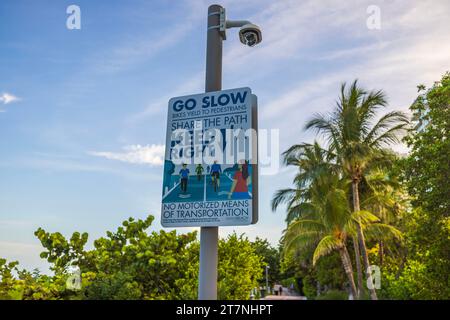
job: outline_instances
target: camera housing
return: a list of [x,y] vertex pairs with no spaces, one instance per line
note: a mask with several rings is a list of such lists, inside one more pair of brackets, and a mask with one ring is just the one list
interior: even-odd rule
[[262,41],[262,34],[260,28],[256,25],[250,23],[242,26],[239,32],[239,36],[241,43],[250,47],[252,47],[258,44]]

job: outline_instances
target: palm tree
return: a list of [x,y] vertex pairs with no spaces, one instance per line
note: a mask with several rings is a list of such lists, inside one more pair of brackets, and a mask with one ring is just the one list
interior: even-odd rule
[[338,251],[341,258],[342,265],[347,276],[351,292],[354,297],[358,297],[354,279],[352,265],[347,246],[347,238],[356,234],[356,225],[362,224],[370,236],[377,238],[382,234],[391,233],[400,238],[400,233],[395,228],[378,223],[379,219],[367,211],[352,212],[349,205],[347,191],[347,180],[340,178],[335,166],[327,161],[328,153],[315,142],[314,146],[305,144],[292,147],[284,154],[286,163],[299,167],[299,172],[294,181],[297,188],[280,190],[274,197],[272,203],[274,210],[282,203],[287,203],[287,219],[289,224],[284,236],[285,251],[314,246],[313,265],[315,265],[319,258],[334,251]]
[[[366,172],[368,166],[373,167],[379,161],[383,160],[384,152],[383,148],[390,144],[399,142],[400,134],[404,132],[408,123],[408,117],[402,112],[394,111],[386,114],[373,124],[378,109],[387,105],[385,94],[381,91],[375,91],[367,92],[358,86],[356,79],[347,91],[345,82],[341,87],[340,97],[333,112],[327,115],[317,114],[306,124],[305,129],[315,129],[324,135],[329,145],[329,150],[335,155],[337,164],[341,167],[343,172],[351,181],[352,191],[353,213],[361,211],[360,205],[359,184]],[[358,273],[359,286],[361,290],[361,268],[359,260],[360,254],[363,260],[367,278],[371,278],[369,270],[369,263],[363,230],[361,223],[357,223],[357,234],[358,242],[354,243]],[[371,298],[377,300],[375,289],[369,289]]]
[[353,273],[353,268],[346,244],[350,226],[347,219],[351,214],[345,192],[337,186],[343,182],[339,178],[336,168],[330,160],[331,156],[328,151],[321,148],[316,141],[313,145],[307,144],[294,145],[284,153],[284,160],[287,165],[296,166],[299,170],[294,180],[295,188],[291,188],[279,190],[274,196],[272,203],[273,211],[282,203],[287,203],[287,219],[288,227],[283,238],[285,251],[290,251],[295,248],[303,248],[314,245],[313,264],[314,266],[319,258],[335,250],[339,252],[344,270],[347,276],[352,295],[356,298],[357,294]]

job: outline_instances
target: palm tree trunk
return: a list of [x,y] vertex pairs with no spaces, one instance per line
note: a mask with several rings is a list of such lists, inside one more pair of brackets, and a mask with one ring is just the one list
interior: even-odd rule
[[353,271],[350,257],[347,249],[345,245],[343,247],[339,249],[339,251],[342,262],[344,269],[349,281],[350,285],[351,292],[354,298],[354,300],[357,296],[357,292],[355,284],[353,275]]
[[355,257],[357,276],[358,288],[357,293],[355,296],[356,299],[360,299],[361,295],[363,292],[363,277],[362,273],[361,260],[360,258],[361,256],[359,248],[358,239],[355,237],[352,238],[353,242],[353,245],[355,253]]
[[[357,232],[361,253],[363,259],[364,265],[366,272],[366,278],[371,280],[371,274],[369,268],[370,264],[368,258],[365,242],[363,231],[360,223],[358,220],[357,227]],[[352,181],[352,186],[353,202],[354,212],[360,211],[359,190],[359,179],[354,178]],[[375,290],[372,285],[369,289],[371,300],[378,300],[377,295]]]
[[[384,243],[381,239],[379,242],[379,258],[380,268],[383,264],[384,260]],[[384,215],[383,209],[380,204],[379,206],[378,204],[379,217],[383,223],[386,223]]]
[[380,264],[380,268],[383,264],[384,260],[384,244],[382,240],[380,240],[379,243],[379,252]]

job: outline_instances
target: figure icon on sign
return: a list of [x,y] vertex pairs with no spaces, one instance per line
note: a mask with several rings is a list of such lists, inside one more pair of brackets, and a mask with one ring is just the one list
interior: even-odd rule
[[219,192],[218,191],[220,187],[220,175],[222,172],[222,170],[220,164],[217,164],[217,160],[214,160],[214,162],[212,166],[211,167],[211,176],[215,192]]
[[179,173],[180,177],[180,186],[182,193],[186,193],[187,191],[189,174],[190,172],[186,164],[182,164],[182,168]]
[[197,180],[200,181],[201,181],[201,178],[203,174],[204,169],[203,168],[201,164],[198,164],[196,168],[195,169],[197,176]]
[[233,177],[233,182],[227,199],[249,199],[248,186],[249,171],[248,170],[248,163],[243,160],[238,163],[238,169]]

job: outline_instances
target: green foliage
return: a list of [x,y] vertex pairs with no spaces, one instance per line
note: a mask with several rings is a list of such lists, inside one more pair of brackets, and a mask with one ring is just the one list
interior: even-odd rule
[[287,288],[291,288],[292,285],[294,289],[297,292],[301,291],[300,290],[297,279],[294,277],[290,277],[292,278],[287,278],[280,281],[280,282],[282,286]]
[[[287,227],[284,239],[285,250],[302,250],[313,247],[312,265],[334,252],[338,251],[352,292],[356,296],[363,291],[363,282],[362,269],[370,265],[366,241],[375,243],[392,239],[401,239],[402,233],[386,218],[391,211],[387,201],[382,203],[380,199],[390,197],[394,192],[386,187],[394,184],[388,179],[384,179],[386,171],[396,159],[387,146],[398,141],[408,125],[408,118],[403,112],[389,112],[377,119],[377,111],[388,104],[382,91],[367,91],[359,87],[356,80],[348,87],[342,84],[339,98],[333,112],[326,114],[317,114],[306,124],[305,128],[315,130],[323,135],[327,143],[324,148],[316,142],[312,144],[302,143],[291,147],[284,154],[285,164],[299,168],[294,180],[294,188],[279,190],[274,196],[271,209],[275,209],[283,203],[287,205]],[[348,250],[348,239],[357,239],[351,242],[357,253],[354,257],[357,268],[358,292],[355,285],[353,269]],[[310,273],[304,276],[318,281],[318,274],[314,276]],[[376,299],[376,292],[371,290],[371,298]],[[361,258],[364,263],[362,268],[360,263]],[[333,279],[323,279],[326,283]],[[365,202],[361,207],[361,199]],[[322,276],[326,278],[327,271]],[[345,280],[341,282],[342,288]]]
[[[1,279],[0,286],[0,300],[43,300],[68,299],[72,293],[66,289],[65,283],[68,276],[59,274],[52,277],[46,275],[42,275],[36,270],[29,272],[25,270],[19,270],[17,261],[7,263],[5,259],[0,259],[0,275]],[[17,277],[13,275],[17,273]]]
[[304,289],[303,278],[313,271],[313,267],[312,269],[311,262],[312,250],[303,250],[301,251],[297,250],[289,253],[283,253],[280,265],[280,270],[284,278],[291,279],[295,279],[295,286],[297,291],[302,295],[304,295]]
[[[218,245],[218,298],[227,300],[230,299],[249,299],[250,291],[254,288],[258,287],[258,280],[262,277],[264,265],[263,262],[263,257],[256,254],[254,246],[246,237],[233,233],[225,239],[220,239]],[[185,269],[185,277],[176,281],[176,286],[180,292],[177,298],[184,299],[197,299],[198,276],[199,264],[199,244],[197,243],[186,253],[188,257]]]
[[344,291],[332,290],[330,290],[325,293],[326,294],[321,294],[320,296],[316,297],[316,300],[348,300],[348,293]]
[[450,73],[446,73],[440,81],[435,83],[433,87],[419,96],[411,107],[414,114],[415,126],[405,139],[411,149],[409,157],[404,160],[404,177],[409,193],[413,196],[412,204],[415,208],[406,218],[408,257],[408,262],[398,278],[389,282],[393,288],[401,288],[400,283],[404,282],[405,290],[392,290],[399,295],[393,296],[400,298],[429,299],[450,299],[450,285],[449,281],[450,259],[450,166]]
[[13,272],[17,271],[17,267],[18,263],[17,261],[9,262],[9,263],[4,259],[0,258],[0,273],[1,277],[0,288],[0,300],[18,300],[22,299],[23,293],[23,289],[21,285],[20,287],[20,282],[14,278]]
[[386,283],[382,288],[382,295],[388,299],[405,300],[425,300],[444,299],[445,297],[436,296],[437,291],[434,283],[435,279],[427,273],[427,266],[423,263],[419,261],[409,259],[404,267],[400,270],[397,268],[383,273],[382,283]]
[[338,253],[335,252],[331,254],[320,259],[317,264],[315,275],[316,278],[319,283],[326,286],[329,289],[335,289],[344,290],[348,284],[346,276],[344,271],[342,267],[342,263]]
[[258,282],[262,277],[264,265],[261,257],[256,254],[254,247],[249,240],[242,235],[238,237],[235,233],[219,241],[219,259],[218,282],[218,299],[249,299],[251,289],[258,287]]
[[58,232],[51,234],[40,228],[35,232],[35,236],[40,240],[43,247],[48,250],[41,253],[40,257],[45,259],[52,265],[51,269],[58,273],[63,272],[68,266],[77,264],[85,254],[84,247],[88,239],[88,234],[84,232],[81,236],[79,232],[74,232],[69,241],[67,241],[63,235]]
[[419,96],[411,107],[414,117],[416,126],[405,139],[411,149],[411,152],[405,163],[405,177],[408,182],[409,193],[415,197],[413,203],[418,207],[422,207],[437,217],[444,215],[448,217],[450,210],[450,189],[449,185],[450,175],[450,86],[450,73],[446,73],[443,77],[440,82],[436,82],[432,88]]
[[306,275],[303,279],[303,291],[305,295],[308,299],[314,299],[317,295],[317,282],[312,275]]
[[284,286],[289,287],[293,282],[295,290],[309,299],[315,299],[318,287],[324,290],[343,290],[348,287],[348,283],[339,255],[335,252],[323,257],[319,259],[316,265],[312,267],[312,259],[313,247],[308,249],[295,251],[288,254],[284,254],[281,264],[281,271],[286,279],[281,282]]
[[[47,260],[54,272],[54,276],[42,275],[36,271],[31,273],[25,270],[19,270],[17,261],[8,263],[5,259],[0,259],[0,299],[25,299],[38,300],[61,299],[115,300],[136,299],[197,299],[199,245],[195,232],[179,235],[174,231],[147,232],[153,221],[153,216],[148,216],[145,220],[129,218],[114,232],[108,231],[105,236],[94,241],[94,249],[88,250],[84,249],[88,239],[87,233],[74,232],[69,241],[60,233],[50,233],[40,228],[35,233],[45,249],[40,256]],[[263,258],[255,253],[255,247],[261,246],[262,240],[255,246],[245,237],[232,234],[228,238],[219,240],[219,263],[218,278],[219,298],[224,299],[248,299],[252,288],[257,287],[263,268]],[[70,290],[66,284],[70,275],[69,268],[78,267],[81,274],[81,290]]]
[[130,274],[119,272],[111,274],[102,273],[97,274],[94,281],[85,290],[85,295],[87,300],[136,300],[142,298],[142,293],[139,285]]
[[176,280],[184,277],[183,260],[186,256],[185,252],[196,239],[196,233],[189,233],[185,235],[177,235],[175,231],[167,232],[163,231],[147,233],[146,229],[150,227],[154,218],[150,216],[145,220],[129,218],[114,232],[107,231],[106,237],[100,238],[94,241],[94,250],[84,251],[84,246],[87,241],[87,234],[81,235],[76,231],[68,242],[60,233],[49,233],[39,228],[36,234],[46,250],[40,256],[45,257],[57,274],[65,272],[69,266],[74,265],[79,267],[83,276],[89,275],[90,280],[83,289],[83,296],[90,299],[121,299],[128,295],[130,299],[170,299],[179,296],[175,284]]
[[[280,267],[281,254],[279,248],[273,248],[270,244],[266,239],[262,239],[257,237],[253,243],[252,241],[252,245],[257,255],[262,257],[264,265],[268,265],[269,267],[268,271],[269,285],[273,285],[281,281],[282,277]],[[260,286],[265,286],[265,270],[264,268],[260,283]]]

